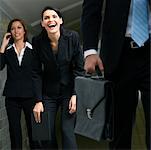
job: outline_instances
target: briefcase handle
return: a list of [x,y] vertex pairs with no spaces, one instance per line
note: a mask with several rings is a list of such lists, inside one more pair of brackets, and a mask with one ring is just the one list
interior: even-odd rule
[[85,73],[85,77],[91,78],[94,79],[105,79],[104,75],[104,71],[103,70],[101,71],[97,65],[95,68],[96,72],[91,74],[89,73]]

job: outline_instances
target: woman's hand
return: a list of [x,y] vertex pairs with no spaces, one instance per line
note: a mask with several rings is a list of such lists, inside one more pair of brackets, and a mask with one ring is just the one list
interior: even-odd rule
[[35,119],[36,122],[39,123],[41,122],[41,112],[44,112],[44,108],[42,102],[40,102],[36,103],[36,105],[34,107],[33,111]]
[[75,112],[76,112],[76,95],[73,95],[70,100],[69,103],[69,113],[71,114]]
[[11,33],[6,33],[3,38],[2,44],[0,50],[1,53],[4,53],[7,46],[11,37]]

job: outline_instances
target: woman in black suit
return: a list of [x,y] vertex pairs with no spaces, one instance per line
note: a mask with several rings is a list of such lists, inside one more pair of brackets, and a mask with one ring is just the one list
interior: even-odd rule
[[79,38],[77,33],[73,31],[65,30],[62,25],[63,21],[61,13],[57,10],[51,7],[45,7],[42,12],[42,19],[41,24],[43,28],[41,33],[37,36],[33,38],[34,57],[33,68],[33,77],[35,94],[37,102],[33,110],[34,112],[36,122],[41,122],[40,113],[44,111],[49,111],[50,115],[51,140],[42,142],[42,149],[46,148],[50,148],[57,149],[58,147],[56,139],[55,126],[55,121],[57,112],[59,107],[61,107],[61,118],[62,140],[62,149],[76,149],[77,147],[76,141],[74,133],[75,116],[76,108],[76,94],[74,90],[74,78],[78,75],[82,75],[84,70],[83,69],[83,55],[80,47]]
[[31,73],[32,69],[31,65],[32,57],[32,48],[31,44],[27,41],[27,31],[25,27],[25,25],[23,21],[19,19],[14,19],[9,22],[7,33],[4,36],[0,50],[0,70],[2,70],[7,64],[7,79],[6,81],[4,90],[3,95],[6,96],[6,102],[5,100],[7,115],[8,115],[9,127],[11,143],[11,148],[14,149],[22,149],[22,143],[21,122],[20,124],[21,116],[21,112],[23,109],[25,116],[28,131],[30,147],[34,149],[34,147],[31,136],[31,122],[30,115],[31,117],[32,106],[34,106],[34,102],[32,88],[32,78]]

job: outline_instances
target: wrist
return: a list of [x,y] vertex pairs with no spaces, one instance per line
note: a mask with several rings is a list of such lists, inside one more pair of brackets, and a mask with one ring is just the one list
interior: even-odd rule
[[0,49],[0,53],[4,53],[5,51],[5,47],[1,47]]
[[42,104],[42,101],[37,101],[36,104]]

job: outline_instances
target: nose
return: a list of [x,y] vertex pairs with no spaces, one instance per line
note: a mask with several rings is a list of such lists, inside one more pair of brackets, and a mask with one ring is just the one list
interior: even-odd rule
[[15,28],[14,31],[16,34],[18,32],[18,28]]
[[53,21],[53,17],[49,17],[49,21]]

